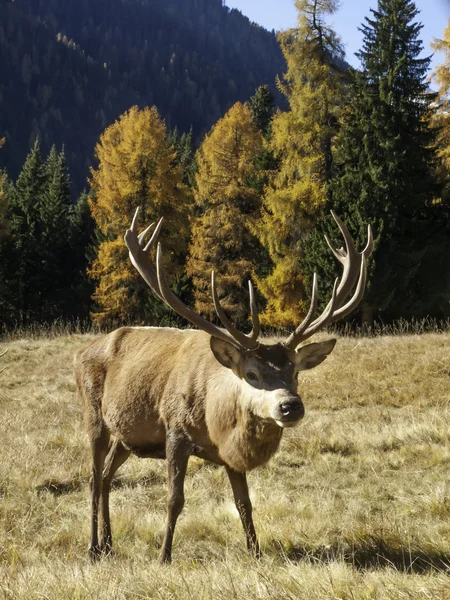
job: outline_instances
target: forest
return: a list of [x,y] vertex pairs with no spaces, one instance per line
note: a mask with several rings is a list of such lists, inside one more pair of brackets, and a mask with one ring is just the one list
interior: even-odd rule
[[[298,0],[298,27],[276,34],[267,32],[219,1],[129,0],[104,4],[103,0],[3,2],[0,8],[0,64],[13,66],[0,88],[0,154],[4,163],[0,188],[0,319],[3,330],[38,322],[89,320],[103,329],[125,323],[161,324],[181,322],[148,290],[129,260],[123,237],[137,207],[141,207],[141,227],[164,216],[162,234],[166,265],[174,292],[203,315],[214,320],[210,278],[214,269],[223,306],[236,324],[249,328],[247,286],[249,278],[255,283],[263,325],[290,329],[298,324],[308,310],[314,272],[319,276],[320,299],[329,298],[338,269],[323,236],[339,247],[341,242],[329,210],[333,210],[344,220],[361,250],[371,224],[376,244],[369,264],[367,292],[359,312],[350,316],[354,323],[392,322],[397,319],[450,318],[450,22],[435,46],[442,59],[434,75],[430,73],[430,58],[422,58],[420,14],[413,0],[381,0],[362,25],[363,39],[357,71],[346,64],[342,41],[328,23],[338,4],[336,0]],[[20,157],[24,147],[30,148],[24,164]],[[438,92],[430,89],[431,74]]]

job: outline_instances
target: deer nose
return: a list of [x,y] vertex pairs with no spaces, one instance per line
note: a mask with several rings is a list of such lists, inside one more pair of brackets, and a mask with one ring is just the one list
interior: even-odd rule
[[283,416],[288,417],[294,419],[301,419],[304,415],[304,407],[302,401],[299,399],[288,400],[283,402],[280,406],[280,410]]

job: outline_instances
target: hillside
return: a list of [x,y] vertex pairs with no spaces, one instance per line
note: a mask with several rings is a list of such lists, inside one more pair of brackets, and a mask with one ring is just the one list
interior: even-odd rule
[[249,487],[254,506],[254,518],[264,554],[259,563],[249,556],[225,471],[191,458],[186,481],[186,504],[175,533],[173,566],[162,568],[156,562],[165,519],[167,486],[165,461],[130,458],[118,472],[111,495],[111,514],[116,555],[93,566],[86,560],[89,531],[89,449],[72,375],[72,353],[93,336],[72,335],[47,339],[24,338],[0,344],[8,353],[1,358],[0,395],[2,458],[0,465],[0,597],[18,600],[43,597],[53,600],[73,599],[176,598],[323,600],[398,600],[402,598],[449,598],[450,530],[450,432],[450,386],[448,352],[450,333],[373,338],[342,338],[324,364],[304,374],[300,383],[306,411],[305,421],[285,434],[278,454],[266,466],[249,474]]
[[104,128],[132,105],[156,105],[170,128],[186,131],[193,127],[194,137],[198,140],[234,102],[248,99],[258,86],[266,83],[275,89],[275,77],[284,71],[284,60],[274,33],[253,24],[238,11],[224,6],[221,0],[6,0],[0,4],[0,137],[5,135],[7,142],[0,155],[0,166],[4,165],[12,178],[16,176],[35,137],[40,136],[45,153],[52,143],[65,146],[77,191],[84,185],[95,144]]

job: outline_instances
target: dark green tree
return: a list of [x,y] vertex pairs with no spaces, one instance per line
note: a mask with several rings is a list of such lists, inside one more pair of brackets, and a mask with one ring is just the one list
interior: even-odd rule
[[187,134],[186,132],[179,135],[177,127],[167,134],[169,144],[174,147],[176,154],[176,158],[175,163],[182,168],[182,179],[184,184],[192,188],[195,184],[195,175],[197,171],[196,150],[194,143],[192,127]]
[[38,317],[36,313],[37,307],[42,305],[41,272],[42,260],[40,210],[40,203],[45,183],[45,169],[42,161],[39,140],[36,140],[34,146],[28,155],[14,187],[10,192],[9,211],[9,216],[11,235],[8,245],[9,257],[5,275],[8,282],[9,293],[4,302],[14,310],[4,317],[6,321],[25,322]]
[[84,211],[80,208],[73,208],[70,201],[70,180],[64,151],[58,154],[55,148],[51,149],[46,162],[42,162],[39,141],[36,141],[24,164],[15,185],[6,185],[8,234],[1,243],[2,277],[4,291],[0,299],[3,324],[7,326],[17,323],[26,324],[35,321],[50,321],[58,317],[69,318],[79,315],[80,309],[74,289],[78,286],[79,272],[85,269],[85,237],[82,233]]
[[39,243],[41,259],[40,272],[40,286],[46,301],[41,313],[41,319],[50,320],[64,314],[68,316],[76,312],[71,291],[73,282],[75,261],[73,256],[81,250],[73,244],[74,238],[71,215],[72,208],[71,199],[71,184],[64,149],[58,154],[54,145],[44,165],[45,181],[40,198],[39,207],[40,236]]
[[88,319],[92,305],[91,298],[94,292],[95,286],[93,280],[87,276],[87,267],[92,263],[97,251],[97,245],[95,223],[92,217],[88,201],[88,193],[83,191],[76,204],[71,208],[70,215],[71,249],[68,262],[70,266],[69,270],[72,275],[72,279],[70,283],[72,314],[82,319]]
[[[369,271],[369,281],[363,313],[364,320],[371,321],[374,314],[387,318],[420,316],[428,313],[427,298],[420,276],[422,264],[436,231],[440,227],[433,202],[436,197],[434,131],[430,125],[435,97],[427,88],[427,72],[431,58],[418,58],[424,46],[419,37],[422,25],[416,21],[418,10],[412,0],[379,0],[377,8],[360,28],[364,36],[362,49],[357,55],[361,62],[361,72],[353,71],[353,84],[344,116],[342,129],[336,140],[335,176],[332,188],[333,206],[325,206],[333,209],[344,219],[360,246],[365,243],[367,223],[371,223],[375,234],[375,248]],[[335,275],[329,252],[322,240],[315,232],[311,238],[305,262],[309,273],[316,269],[324,276],[329,288]],[[331,218],[325,212],[318,229],[326,233],[340,245],[341,241]]]
[[249,99],[248,104],[251,110],[254,124],[263,134],[266,137],[270,136],[270,127],[275,108],[274,97],[267,85],[259,86],[254,95]]
[[267,85],[259,87],[247,103],[251,111],[254,125],[263,135],[265,142],[263,150],[254,158],[255,170],[252,176],[252,180],[251,184],[258,192],[262,196],[264,188],[267,183],[270,172],[278,168],[278,162],[269,146],[272,131],[271,127],[275,109],[274,97]]

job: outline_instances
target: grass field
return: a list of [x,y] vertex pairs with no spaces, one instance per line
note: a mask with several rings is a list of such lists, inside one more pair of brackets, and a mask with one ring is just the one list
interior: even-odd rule
[[298,427],[286,433],[279,452],[267,466],[249,474],[255,521],[264,554],[259,562],[246,554],[244,536],[224,471],[193,458],[186,481],[186,505],[177,525],[171,567],[159,567],[157,557],[165,521],[166,489],[165,462],[131,458],[118,473],[110,499],[116,555],[91,566],[86,556],[89,533],[89,459],[88,446],[72,373],[72,353],[93,335],[77,335],[40,339],[17,339],[0,345],[9,351],[0,360],[5,369],[0,376],[0,598],[17,599],[186,599],[303,599],[307,600],[450,599],[450,333],[367,338],[340,338],[336,349],[326,362],[304,376],[301,386],[307,416]]

